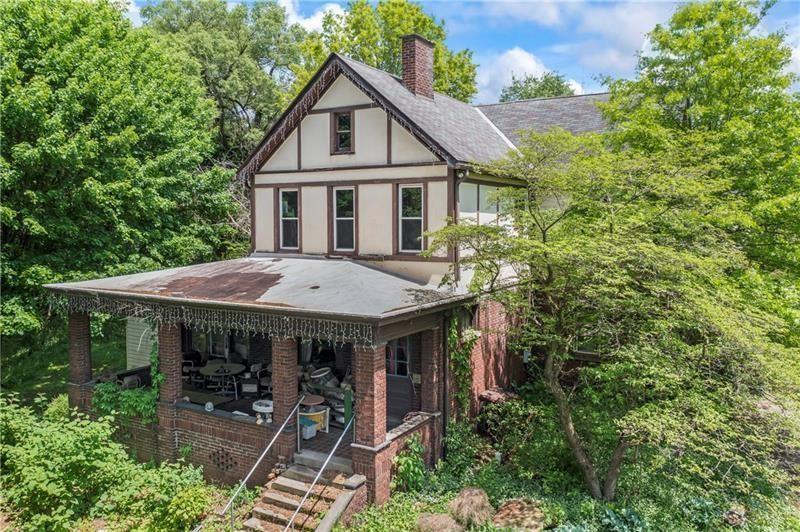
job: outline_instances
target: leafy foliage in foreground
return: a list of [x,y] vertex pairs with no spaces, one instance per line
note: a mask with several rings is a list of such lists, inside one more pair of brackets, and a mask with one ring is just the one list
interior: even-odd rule
[[52,0],[12,0],[0,3],[0,52],[4,58],[0,79],[2,125],[0,129],[0,185],[2,189],[2,326],[4,336],[38,330],[49,309],[41,284],[120,274],[210,260],[241,251],[242,237],[227,221],[237,208],[228,190],[230,175],[223,170],[198,171],[198,167],[212,148],[213,103],[206,99],[194,62],[147,31],[134,30],[110,1]]
[[84,519],[104,519],[112,528],[178,531],[190,529],[209,510],[214,490],[203,482],[201,469],[177,463],[148,466],[135,463],[120,445],[112,440],[112,420],[108,418],[92,421],[81,415],[69,412],[62,396],[49,405],[43,415],[36,414],[32,408],[20,406],[14,397],[0,397],[0,458],[3,464],[0,480],[7,512],[14,517],[23,530],[73,530]]
[[[731,498],[731,492],[719,492],[692,478],[654,467],[650,457],[640,454],[633,465],[624,471],[617,500],[612,503],[603,503],[588,496],[566,446],[562,443],[554,448],[549,440],[564,442],[555,425],[539,428],[537,411],[523,400],[500,406],[504,412],[491,412],[488,420],[497,441],[484,439],[465,423],[449,424],[446,441],[447,457],[427,478],[424,487],[420,491],[395,493],[385,506],[370,509],[356,516],[349,529],[361,531],[414,531],[420,513],[447,513],[447,503],[465,486],[478,486],[485,490],[495,509],[507,500],[521,498],[534,500],[544,514],[546,528],[563,532],[632,532],[646,530],[704,531],[729,529],[724,520],[724,512],[737,503],[745,503],[747,512],[744,530],[775,531],[792,531],[800,527],[800,523],[791,506],[780,498],[761,500]],[[551,450],[537,462],[517,461],[515,455],[531,455],[543,449]],[[505,458],[502,464],[494,460],[494,450],[502,450]],[[536,430],[527,430],[525,423],[536,422]],[[479,530],[494,530],[490,525]],[[524,430],[525,438],[518,437]],[[500,420],[502,426],[493,425]]]

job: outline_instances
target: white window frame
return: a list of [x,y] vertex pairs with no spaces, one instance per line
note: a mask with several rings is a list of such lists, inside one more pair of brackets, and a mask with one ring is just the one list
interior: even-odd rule
[[[279,229],[280,249],[293,250],[298,250],[300,242],[300,193],[299,188],[288,188],[284,189],[279,189],[279,200],[278,204],[279,212]],[[295,220],[297,223],[297,246],[285,246],[284,241],[283,220]],[[283,197],[284,192],[295,192],[297,195],[297,217],[284,217],[283,208]]]
[[[424,236],[425,225],[424,221],[425,213],[425,187],[421,184],[410,184],[406,185],[398,185],[398,248],[401,253],[421,253],[425,248]],[[403,220],[416,220],[420,220],[420,249],[407,249],[403,248]],[[404,189],[412,189],[415,188],[420,189],[420,195],[421,201],[419,217],[403,217],[403,195],[402,193]]]
[[[344,187],[333,187],[333,203],[332,208],[333,214],[333,226],[334,248],[335,251],[349,252],[354,252],[356,245],[356,194],[355,187],[351,186]],[[337,216],[337,191],[348,190],[352,191],[353,203],[353,217],[341,217]],[[353,248],[341,248],[338,244],[338,226],[337,222],[340,220],[352,220],[353,240]]]

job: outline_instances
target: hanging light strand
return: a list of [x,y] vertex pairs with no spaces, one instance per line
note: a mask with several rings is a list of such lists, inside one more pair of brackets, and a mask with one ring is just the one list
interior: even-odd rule
[[164,305],[151,302],[100,297],[96,295],[70,294],[58,298],[57,303],[68,311],[78,313],[101,312],[118,316],[143,318],[160,325],[182,323],[190,327],[210,332],[220,332],[232,329],[279,338],[296,338],[324,340],[342,343],[349,342],[361,346],[374,346],[374,326],[369,323],[331,320],[226,309],[173,305]]

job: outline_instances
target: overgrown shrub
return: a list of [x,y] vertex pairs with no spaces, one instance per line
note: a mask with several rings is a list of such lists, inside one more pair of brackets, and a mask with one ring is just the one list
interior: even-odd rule
[[31,408],[20,405],[15,397],[0,397],[0,459],[3,465],[0,480],[8,513],[14,516],[21,530],[71,530],[82,518],[102,519],[123,529],[186,530],[194,525],[210,505],[212,489],[202,481],[202,469],[179,464],[166,464],[156,467],[134,463],[123,447],[112,439],[114,429],[108,417],[93,421],[76,412],[70,415],[63,415],[63,399],[56,399],[40,417]]

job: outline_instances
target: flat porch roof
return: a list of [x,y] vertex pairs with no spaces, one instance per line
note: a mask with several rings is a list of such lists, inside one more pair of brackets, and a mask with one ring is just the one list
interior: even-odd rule
[[[246,330],[283,336],[307,336],[299,332],[314,329],[312,337],[373,342],[376,327],[435,312],[474,297],[463,287],[449,288],[420,283],[378,268],[367,262],[342,259],[276,256],[251,257],[93,280],[45,285],[49,289],[66,297],[71,311],[96,311],[133,316],[153,315],[157,321],[197,323],[219,328],[226,324]],[[348,333],[348,323],[355,332]]]

